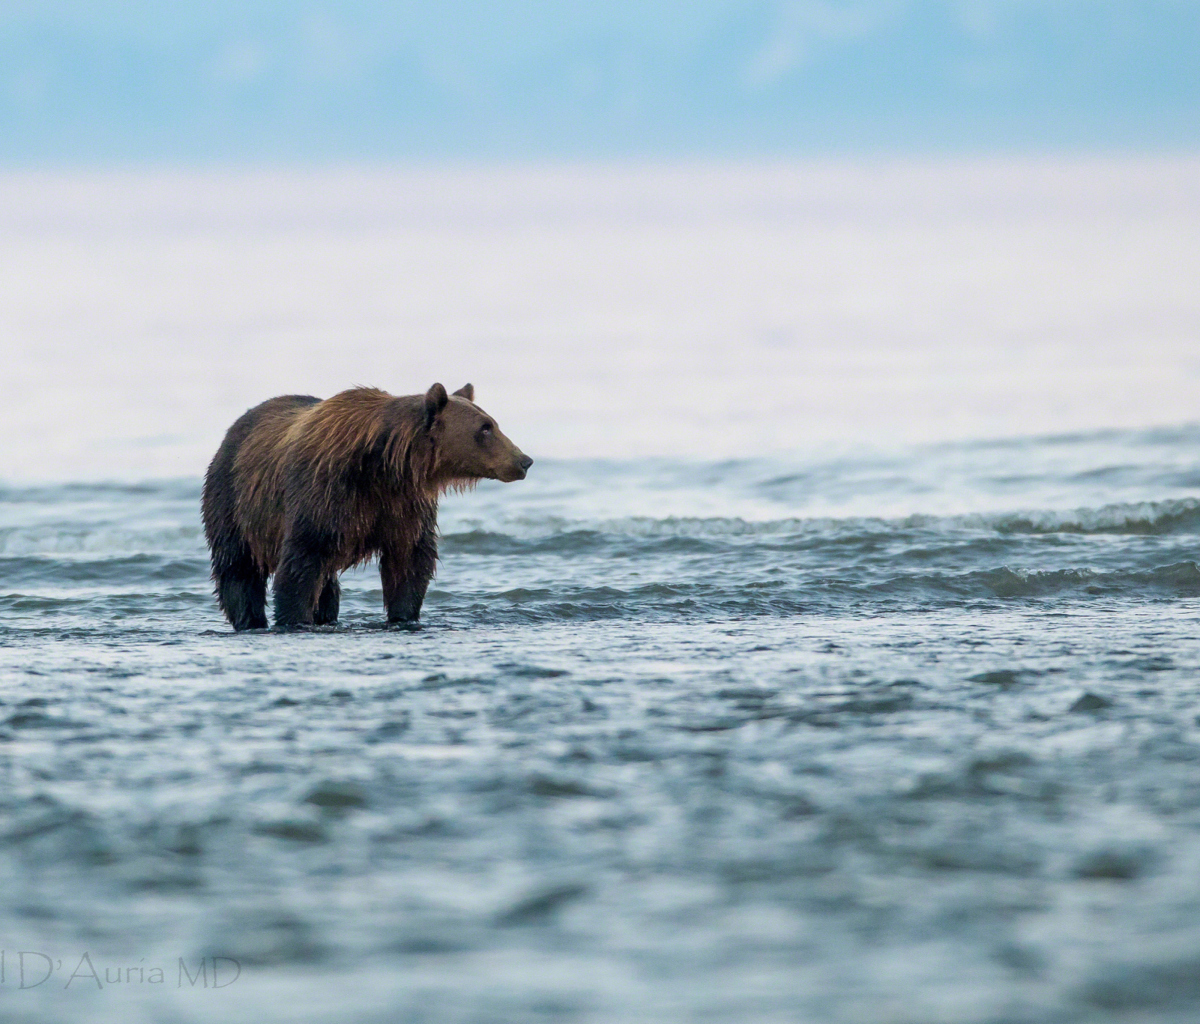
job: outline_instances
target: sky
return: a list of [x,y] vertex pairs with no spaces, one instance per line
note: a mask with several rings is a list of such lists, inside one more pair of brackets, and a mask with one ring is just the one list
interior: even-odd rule
[[298,0],[207,0],[202,5],[140,0],[5,0],[0,6],[0,166],[207,162],[333,162],[351,160],[798,156],[863,153],[1194,151],[1200,139],[1200,3],[1194,0],[592,0],[437,0],[352,0],[340,3]]

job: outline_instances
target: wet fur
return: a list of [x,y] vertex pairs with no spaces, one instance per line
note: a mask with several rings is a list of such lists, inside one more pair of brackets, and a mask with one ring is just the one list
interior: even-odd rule
[[266,581],[274,574],[275,624],[282,629],[335,623],[339,609],[338,573],[378,555],[388,621],[416,620],[437,561],[436,521],[438,498],[446,489],[471,487],[479,478],[520,479],[530,462],[473,402],[470,384],[450,397],[439,384],[424,395],[395,397],[377,389],[355,388],[323,401],[310,396],[276,397],[248,411],[233,424],[208,469],[202,502],[205,533],[211,550],[213,578],[220,606],[236,630],[266,628]]

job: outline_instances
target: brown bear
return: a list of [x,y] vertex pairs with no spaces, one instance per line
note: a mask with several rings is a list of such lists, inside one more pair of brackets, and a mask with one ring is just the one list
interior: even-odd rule
[[275,626],[284,630],[336,623],[341,599],[337,574],[378,554],[388,622],[416,621],[437,561],[436,519],[439,495],[450,488],[469,488],[482,478],[508,482],[524,478],[531,462],[474,402],[474,389],[469,384],[450,396],[441,384],[434,384],[425,395],[395,396],[374,388],[353,388],[323,401],[312,396],[282,396],[267,401],[243,414],[228,431],[206,474],[201,507],[219,605],[236,630],[266,628],[266,580],[274,573]]

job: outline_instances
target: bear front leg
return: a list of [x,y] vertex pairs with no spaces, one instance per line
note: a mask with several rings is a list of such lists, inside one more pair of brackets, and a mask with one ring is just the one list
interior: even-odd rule
[[389,548],[382,551],[380,565],[385,605],[389,624],[414,621],[418,619],[427,589],[436,569],[437,551],[435,527],[429,527],[423,531],[416,544],[409,548]]
[[293,629],[313,625],[320,596],[328,578],[327,561],[335,549],[335,537],[306,524],[295,524],[287,533],[284,541],[282,555],[274,577],[275,625],[276,629]]

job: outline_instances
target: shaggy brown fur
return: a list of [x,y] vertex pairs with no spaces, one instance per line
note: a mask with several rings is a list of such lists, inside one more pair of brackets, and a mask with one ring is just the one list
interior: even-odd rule
[[340,592],[337,577],[344,569],[379,555],[387,617],[392,622],[416,620],[436,564],[436,521],[438,498],[446,489],[471,487],[481,477],[509,481],[523,478],[532,461],[501,433],[490,416],[474,404],[471,384],[450,395],[437,383],[425,395],[395,397],[377,389],[355,388],[323,401],[306,395],[274,398],[244,413],[231,427],[207,471],[202,506],[218,601],[235,629],[265,628],[266,579],[274,573],[275,625],[284,629],[337,622]]

